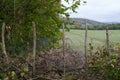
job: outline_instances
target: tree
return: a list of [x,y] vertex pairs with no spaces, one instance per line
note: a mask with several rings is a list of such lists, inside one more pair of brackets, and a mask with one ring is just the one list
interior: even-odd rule
[[[32,41],[33,37],[32,36],[32,31],[33,31],[32,26],[32,22],[33,20],[36,24],[37,32],[37,39],[39,43],[40,38],[46,38],[50,40],[53,39],[52,41],[55,43],[61,38],[61,34],[60,30],[62,21],[59,15],[61,14],[66,16],[69,17],[69,15],[66,11],[69,9],[70,9],[75,12],[75,7],[76,9],[79,4],[79,0],[73,0],[74,4],[68,7],[67,7],[59,2],[61,2],[61,0],[0,0],[0,15],[3,15],[1,16],[0,17],[0,23],[1,25],[3,21],[4,22],[7,24],[6,28],[10,34],[7,34],[5,35],[10,37],[8,38],[6,37],[7,46],[12,47],[11,50],[18,53],[18,52],[22,51],[26,51],[30,49],[31,49]],[[67,2],[69,2],[69,0],[64,0]],[[9,50],[10,48],[7,50]]]

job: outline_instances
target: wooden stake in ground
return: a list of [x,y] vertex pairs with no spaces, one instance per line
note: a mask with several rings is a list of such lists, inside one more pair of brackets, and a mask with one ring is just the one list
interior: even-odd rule
[[36,61],[35,62],[36,52],[36,27],[35,22],[32,22],[33,26],[33,60],[34,58],[33,65],[33,75],[35,75],[36,70],[35,67],[36,69],[35,65]]
[[17,0],[14,0],[14,26],[15,24],[15,9],[16,5],[15,7],[16,1]]
[[63,44],[63,53],[64,65],[63,63],[64,67],[64,73],[63,80],[65,80],[65,73],[66,75],[65,66],[65,32],[64,27],[65,27],[63,22],[62,26],[63,30],[62,28],[63,36],[62,40]]
[[85,52],[85,57],[86,61],[85,59],[85,65],[87,62],[87,37],[88,31],[87,33],[88,29],[87,24],[87,20],[85,20],[85,40],[84,44]]
[[106,29],[106,46],[109,58],[110,56],[111,52],[110,54],[110,48],[109,39],[109,35],[108,26]]
[[5,41],[5,36],[4,38],[5,32],[5,23],[3,23],[2,26],[2,46],[3,52],[6,58],[7,62],[8,63],[9,63],[8,56],[6,52]]
[[[84,44],[85,52],[85,70],[87,66],[87,40],[88,34],[87,36],[88,32],[87,21],[85,18],[85,40]],[[87,69],[86,71],[86,75],[85,80],[89,79],[88,78],[87,73]]]

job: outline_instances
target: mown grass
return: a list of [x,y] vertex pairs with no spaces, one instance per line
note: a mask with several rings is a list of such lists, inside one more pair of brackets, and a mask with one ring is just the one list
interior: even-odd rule
[[[66,42],[71,46],[69,47],[76,48],[82,48],[83,50],[84,46],[84,40],[85,36],[84,38],[85,32],[84,30],[70,30],[70,32],[66,32],[65,38],[66,36]],[[97,47],[98,46],[102,46],[106,44],[106,31],[104,30],[88,30],[88,42],[86,43],[90,44],[88,43],[92,43],[93,46]],[[109,30],[109,34],[110,42],[111,45],[115,44],[120,43],[120,30]]]

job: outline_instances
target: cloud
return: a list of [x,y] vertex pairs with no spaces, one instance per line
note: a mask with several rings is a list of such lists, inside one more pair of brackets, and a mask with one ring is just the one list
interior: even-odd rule
[[80,7],[77,9],[77,12],[79,13],[70,13],[71,17],[74,17],[81,18],[79,17],[86,18],[99,21],[102,22],[120,22],[120,14],[119,16],[120,12],[120,3],[119,5],[120,1],[120,0],[87,0],[87,4],[85,5],[78,6]]

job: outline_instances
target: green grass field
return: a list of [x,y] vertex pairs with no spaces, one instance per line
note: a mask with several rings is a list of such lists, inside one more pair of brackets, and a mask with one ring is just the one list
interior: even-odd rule
[[[84,35],[85,31],[83,30],[70,30],[70,32],[66,32],[65,38],[66,36],[66,42],[71,46],[69,47],[76,48],[84,48],[84,37],[85,33]],[[104,30],[88,30],[88,44],[91,43],[92,43],[92,45],[96,47],[97,46],[102,46],[106,44],[106,31]],[[120,43],[120,30],[109,30],[109,34],[110,42],[111,45],[115,44]]]

